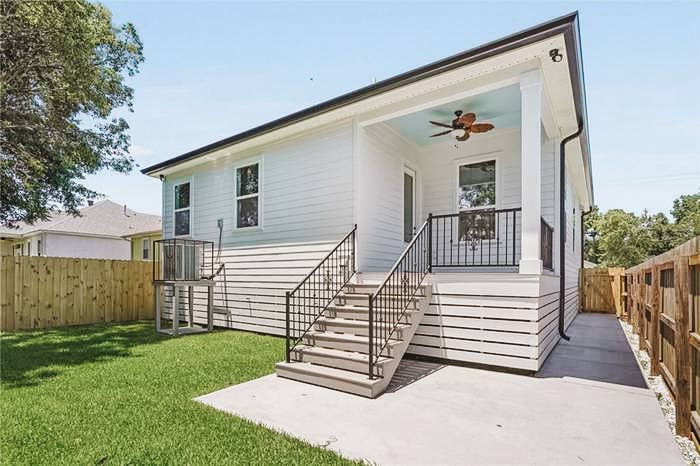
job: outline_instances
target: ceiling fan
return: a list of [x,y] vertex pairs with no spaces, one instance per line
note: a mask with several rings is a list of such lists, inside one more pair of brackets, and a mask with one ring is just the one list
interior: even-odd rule
[[454,112],[456,118],[452,120],[450,125],[434,121],[430,121],[431,124],[449,129],[448,130],[439,132],[432,135],[429,137],[435,137],[453,133],[457,141],[465,141],[470,137],[470,133],[483,133],[494,129],[494,125],[490,123],[476,123],[476,113],[463,113],[460,109]]

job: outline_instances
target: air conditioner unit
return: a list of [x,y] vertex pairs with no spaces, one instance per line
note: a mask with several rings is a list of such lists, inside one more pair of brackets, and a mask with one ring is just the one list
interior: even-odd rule
[[201,262],[203,255],[203,245],[200,243],[174,241],[163,245],[162,268],[162,274],[163,280],[172,281],[195,281],[202,279]]

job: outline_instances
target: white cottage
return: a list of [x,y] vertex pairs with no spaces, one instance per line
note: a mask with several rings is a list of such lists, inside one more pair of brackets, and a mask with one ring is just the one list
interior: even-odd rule
[[[278,365],[278,375],[370,396],[381,394],[403,354],[452,362],[487,365],[536,372],[576,316],[578,272],[582,259],[582,215],[594,204],[578,18],[574,13],[377,83],[144,169],[143,173],[162,179],[164,238],[213,241],[213,252],[195,263],[215,270],[214,325],[287,337],[287,360]],[[190,292],[195,311],[201,297],[195,287]]]

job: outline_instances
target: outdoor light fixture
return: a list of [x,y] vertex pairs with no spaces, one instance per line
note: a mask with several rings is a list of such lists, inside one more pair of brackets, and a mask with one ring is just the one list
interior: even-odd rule
[[549,51],[549,55],[553,62],[560,62],[563,60],[563,56],[559,51],[559,49],[555,48],[556,49],[552,49]]

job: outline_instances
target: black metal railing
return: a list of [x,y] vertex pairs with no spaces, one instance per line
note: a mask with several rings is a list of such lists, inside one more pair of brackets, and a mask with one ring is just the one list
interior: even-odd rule
[[368,297],[369,314],[368,319],[369,324],[368,335],[369,348],[368,352],[369,360],[368,374],[371,379],[380,375],[376,369],[376,365],[384,350],[396,331],[399,324],[403,323],[406,311],[414,300],[423,281],[430,269],[429,240],[429,224],[427,220],[419,230],[375,293]]
[[302,340],[323,313],[334,300],[356,272],[356,236],[357,224],[293,290],[286,293],[286,361],[290,362],[292,351]]
[[153,260],[152,264],[154,281],[196,281],[214,276],[214,267],[213,242],[200,240],[173,238],[154,241]]
[[540,254],[544,269],[553,270],[553,235],[554,229],[546,222],[544,218],[541,218]]
[[475,210],[443,215],[429,215],[428,220],[431,232],[430,247],[431,267],[486,267],[503,266],[514,267],[519,264],[521,249],[521,208],[493,209]]

